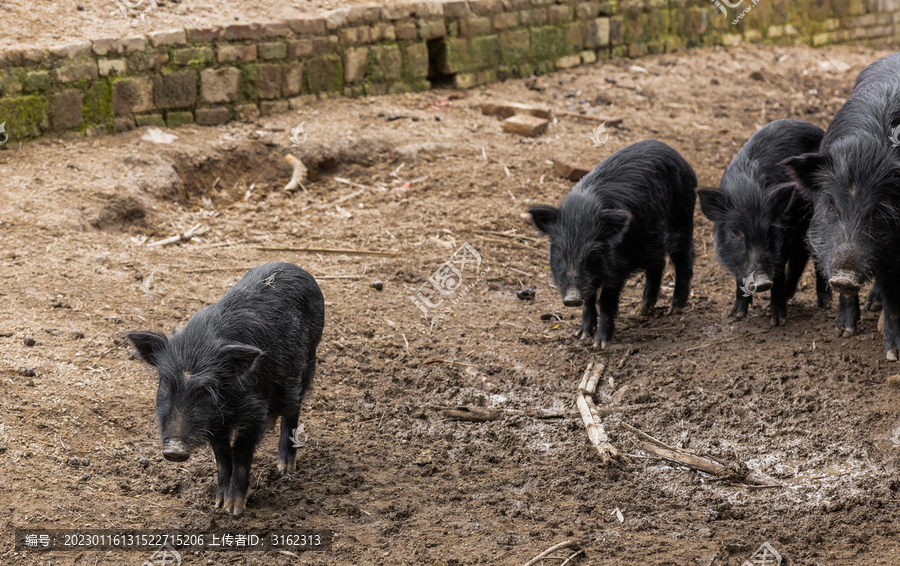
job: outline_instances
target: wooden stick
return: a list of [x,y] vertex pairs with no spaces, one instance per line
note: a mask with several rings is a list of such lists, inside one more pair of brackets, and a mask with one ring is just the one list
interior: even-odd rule
[[737,339],[759,334],[771,332],[771,328],[763,330],[746,333],[742,335],[720,340],[697,346],[684,350],[685,353],[704,348],[710,346],[729,342]]
[[197,235],[204,233],[208,228],[199,223],[198,223],[182,234],[177,234],[168,238],[155,242],[147,244],[147,247],[163,246],[182,241],[187,241]]
[[315,206],[318,209],[326,209],[343,203],[365,192],[368,189],[363,188],[329,203]]
[[697,455],[695,451],[688,450],[670,446],[647,434],[634,427],[631,426],[623,422],[621,426],[634,433],[640,437],[660,447],[671,451],[682,452],[688,454]]
[[285,191],[290,192],[295,191],[299,186],[304,192],[308,192],[302,184],[306,179],[308,170],[304,165],[301,160],[288,153],[284,159],[287,162],[293,166],[293,174],[288,184],[284,188]]
[[586,369],[579,387],[576,402],[583,421],[585,425],[590,442],[597,450],[604,464],[608,464],[617,459],[630,463],[629,459],[618,451],[609,441],[608,437],[602,425],[602,418],[593,402],[592,397],[605,366],[603,363],[598,363],[595,367],[592,361]]
[[501,416],[499,412],[488,408],[476,407],[462,407],[459,409],[449,409],[443,411],[443,415],[450,420],[463,421],[486,422],[496,420]]
[[458,365],[470,367],[475,367],[475,364],[469,364],[455,361],[438,359],[433,359],[435,360],[430,360],[423,363],[422,365],[429,365],[441,363],[445,363],[454,365]]
[[616,126],[622,123],[624,119],[616,118],[611,118],[586,114],[581,114],[573,112],[563,111],[557,111],[552,112],[556,115],[567,117],[586,119],[593,120],[599,122],[604,122],[609,126]]
[[644,442],[639,444],[641,448],[648,452],[655,454],[663,458],[674,461],[689,467],[695,469],[717,476],[722,476],[727,474],[727,468],[723,465],[710,459],[698,456],[670,450],[648,442]]
[[553,552],[562,548],[571,547],[571,548],[580,550],[577,544],[572,541],[565,541],[553,546],[541,553],[537,556],[527,562],[522,566],[534,566],[538,562],[545,557],[549,555]]
[[584,549],[580,549],[565,559],[566,560],[559,565],[562,566],[566,566],[569,564],[580,555],[586,554],[585,553]]
[[341,249],[319,248],[306,248],[284,247],[256,247],[255,249],[262,251],[279,252],[299,252],[333,254],[360,255],[365,255],[383,257],[398,257],[399,253],[377,251],[371,250]]
[[[500,418],[499,413],[505,413],[525,416],[537,419],[545,419],[566,418],[566,413],[550,413],[537,410],[528,411],[524,410],[501,408],[495,408],[489,409],[477,407],[476,408],[464,407],[450,407],[437,405],[426,403],[426,406],[441,410],[445,414],[449,412],[457,413],[461,415],[468,415],[487,410],[498,414],[495,418]],[[477,420],[475,419],[453,419],[456,420]]]

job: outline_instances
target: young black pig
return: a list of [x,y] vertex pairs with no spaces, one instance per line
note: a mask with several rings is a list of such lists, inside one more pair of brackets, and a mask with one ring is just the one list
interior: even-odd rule
[[[787,317],[787,302],[793,295],[809,257],[806,241],[812,210],[811,200],[798,191],[788,169],[779,163],[789,157],[818,150],[824,131],[816,126],[802,121],[784,119],[769,123],[754,134],[725,170],[718,190],[698,189],[702,211],[714,224],[716,253],[721,263],[736,276],[736,296],[730,315],[740,318],[746,315],[754,291],[762,292],[771,289],[770,315],[774,325],[784,324]],[[826,279],[817,270],[816,284],[819,307],[828,307],[832,298]]]
[[324,299],[314,278],[300,267],[287,263],[270,263],[252,269],[216,303],[197,312],[182,330],[170,337],[151,332],[136,332],[126,335],[134,344],[141,359],[158,369],[159,379],[156,408],[165,459],[176,462],[187,461],[192,450],[205,442],[211,443],[219,472],[216,505],[237,516],[244,510],[248,493],[251,462],[256,448],[263,437],[268,420],[273,427],[276,417],[282,417],[278,467],[284,474],[295,470],[296,448],[292,440],[292,431],[297,428],[301,402],[311,385],[315,371],[317,347],[321,339],[324,325]]
[[896,257],[900,246],[900,152],[892,141],[897,137],[896,126],[900,124],[900,52],[876,61],[861,73],[848,100],[829,125],[818,151],[791,158],[785,161],[804,186],[810,190],[815,208],[809,231],[809,241],[832,288],[841,293],[836,328],[837,335],[855,335],[860,314],[858,293],[865,282],[875,280],[867,306],[875,311],[880,301],[884,312],[884,341],[887,360],[897,360],[900,350],[900,265]]
[[[678,152],[658,141],[649,140],[633,144],[611,155],[575,185],[559,208],[545,205],[534,206],[528,209],[538,230],[550,236],[550,267],[564,305],[572,307],[583,306],[581,326],[576,335],[587,340],[596,324],[595,345],[605,348],[613,333],[620,294],[627,277],[636,271],[645,270],[646,280],[639,314],[648,314],[657,301],[668,254],[674,264],[675,286],[669,313],[680,313],[688,299],[693,269],[693,211],[696,199],[696,177],[691,167]],[[599,295],[600,312],[598,324],[597,295],[601,288]]]

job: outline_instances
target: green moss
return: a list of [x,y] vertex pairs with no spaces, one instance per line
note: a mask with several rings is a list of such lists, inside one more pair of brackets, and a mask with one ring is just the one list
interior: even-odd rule
[[139,115],[135,116],[135,120],[138,127],[147,126],[147,125],[161,127],[167,127],[161,115],[159,114],[151,114],[149,115]]
[[189,111],[171,111],[166,113],[166,116],[168,127],[173,128],[183,125],[194,123],[193,113]]
[[533,60],[538,61],[546,61],[550,60],[554,61],[567,54],[566,41],[561,27],[546,26],[531,28],[530,32],[531,54]]
[[46,99],[42,96],[31,95],[29,96],[0,98],[0,123],[6,122],[5,129],[10,141],[24,141],[40,137],[43,131],[49,127],[48,116],[48,107]]
[[303,93],[308,94],[314,94],[322,92],[333,92],[342,93],[344,88],[344,76],[342,60],[339,54],[330,54],[324,56],[316,57],[306,61],[306,67],[303,76]]
[[83,88],[84,95],[83,110],[84,124],[83,129],[87,129],[92,125],[102,125],[106,127],[108,132],[113,132],[114,128],[112,104],[113,91],[112,80],[108,78],[104,78],[89,86],[89,88]]
[[259,71],[259,65],[255,63],[242,63],[237,66],[241,70],[240,89],[240,100],[247,101],[245,100],[256,101],[259,99],[259,84],[260,80]]

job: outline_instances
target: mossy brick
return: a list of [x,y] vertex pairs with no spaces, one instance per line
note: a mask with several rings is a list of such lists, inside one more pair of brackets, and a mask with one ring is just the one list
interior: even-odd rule
[[219,63],[239,61],[242,62],[251,62],[257,60],[257,46],[254,44],[248,44],[244,45],[218,45],[217,55]]
[[171,58],[172,63],[182,66],[199,65],[204,65],[215,60],[215,55],[211,47],[204,46],[202,47],[194,47],[178,49],[172,51]]
[[188,111],[173,111],[166,113],[166,123],[169,128],[175,128],[180,126],[194,123],[194,117],[192,112]]
[[563,5],[555,5],[549,7],[547,14],[548,14],[548,23],[552,25],[557,25],[569,22],[573,19],[573,10],[571,6]]
[[618,46],[622,44],[624,40],[624,16],[614,16],[609,18],[608,17],[609,33],[609,44],[612,46]]
[[157,71],[166,65],[169,61],[169,53],[155,53],[139,52],[131,55],[127,58],[128,67],[132,72]]
[[219,26],[207,28],[189,29],[186,30],[186,37],[188,42],[193,44],[202,43],[210,43],[220,40],[223,34],[223,28]]
[[52,59],[57,60],[72,60],[89,57],[92,49],[92,44],[89,42],[82,42],[78,43],[54,46],[48,49]]
[[121,133],[129,131],[135,129],[136,125],[133,117],[117,117],[113,119],[113,130],[117,133]]
[[549,22],[548,13],[546,8],[536,8],[529,10],[522,10],[519,14],[519,18],[522,26],[532,27],[535,26],[544,26]]
[[344,79],[347,84],[358,84],[363,82],[365,78],[366,68],[366,64],[369,52],[369,48],[363,47],[347,49],[344,53]]
[[417,22],[418,35],[421,40],[429,40],[447,36],[447,29],[444,20],[431,20],[419,19]]
[[282,78],[281,67],[279,64],[259,64],[259,80],[258,89],[259,97],[263,99],[272,99],[281,97],[281,82]]
[[258,44],[258,58],[264,60],[278,60],[286,58],[287,54],[287,45],[282,42],[269,42],[265,43]]
[[370,80],[379,81],[386,81],[399,79],[401,75],[402,55],[398,46],[394,45],[386,45],[384,46],[375,46],[370,49],[366,64],[366,75]]
[[312,38],[313,44],[313,50],[316,55],[324,55],[332,53],[338,48],[338,36],[334,35],[330,35],[328,36]]
[[259,118],[260,114],[259,109],[256,104],[240,104],[235,107],[235,119],[245,122],[254,122]]
[[491,16],[502,11],[505,8],[500,0],[469,0],[469,6],[471,11],[475,14],[483,16]]
[[126,61],[123,59],[100,59],[98,62],[98,68],[99,76],[104,77],[111,76],[124,76],[126,73]]
[[396,39],[403,41],[417,39],[418,35],[417,29],[415,23],[411,22],[402,22],[394,25],[394,34]]
[[394,82],[388,87],[387,94],[400,94],[409,93],[411,90],[410,86],[405,83],[401,82]]
[[122,115],[145,112],[149,111],[153,109],[153,97],[152,95],[153,87],[151,79],[147,78],[131,78],[127,79],[113,81],[113,111],[115,115]]
[[72,89],[64,90],[49,97],[49,111],[50,125],[52,130],[58,132],[66,131],[84,125],[84,120],[83,113],[84,93],[79,89]]
[[25,70],[22,68],[16,68],[11,72],[7,72],[0,69],[0,91],[7,95],[16,95],[20,93],[24,90],[24,84],[27,77]]
[[258,64],[245,64],[240,67],[241,76],[240,85],[240,100],[257,102],[259,96],[259,88],[260,76]]
[[288,59],[295,59],[309,57],[314,53],[312,40],[308,39],[299,39],[301,40],[290,41],[288,44]]
[[111,132],[113,128],[113,88],[111,79],[103,79],[91,85],[92,86],[84,91],[83,110],[84,123],[91,125],[101,124]]
[[326,55],[309,59],[306,63],[303,76],[305,93],[342,92],[344,83],[343,80],[343,69],[341,59],[335,55]]
[[460,37],[459,22],[457,21],[454,21],[446,23],[447,36],[452,37]]
[[517,13],[515,12],[503,12],[494,15],[492,21],[494,29],[500,31],[514,28],[518,26]]
[[44,71],[35,71],[27,74],[25,81],[24,88],[25,92],[40,92],[49,90],[50,86],[50,77],[48,72]]
[[469,41],[464,39],[456,38],[445,38],[440,44],[436,52],[436,56],[438,71],[443,74],[454,74],[466,71],[473,67],[469,54]]
[[288,23],[284,21],[277,21],[275,22],[264,23],[262,26],[262,36],[265,38],[275,39],[293,37]]
[[133,36],[122,39],[122,44],[126,55],[127,54],[138,53],[146,50],[147,45],[147,41],[144,37],[136,36]]
[[599,2],[580,2],[575,9],[575,19],[584,21],[594,19],[598,17],[600,10],[600,6]]
[[587,24],[583,22],[577,22],[564,25],[567,44],[567,51],[572,54],[580,52],[584,48],[587,32]]
[[161,114],[148,114],[146,115],[141,115],[135,116],[135,121],[138,127],[149,126],[166,127],[165,122]]
[[465,37],[475,37],[491,33],[492,27],[490,19],[482,16],[471,15],[459,20],[460,34]]
[[302,17],[286,21],[290,28],[295,34],[307,36],[312,35],[324,35],[326,32],[326,19],[323,17]]
[[43,130],[48,128],[48,118],[47,103],[44,97],[36,95],[27,95],[29,96],[0,98],[0,122],[6,122],[6,132],[11,140],[20,141],[40,137]]
[[200,98],[202,102],[209,103],[224,103],[234,101],[238,99],[240,93],[241,73],[239,69],[232,67],[225,67],[218,69],[206,69],[200,72]]
[[116,38],[104,38],[100,39],[96,39],[92,41],[92,50],[95,55],[103,57],[110,55],[123,54],[124,52],[124,43],[122,39]]
[[593,20],[587,24],[585,40],[585,47],[592,49],[609,46],[610,40],[610,19],[606,17],[601,17]]
[[227,41],[254,40],[262,39],[264,35],[262,25],[258,23],[252,23],[248,24],[235,24],[223,27],[222,38]]
[[230,119],[230,113],[228,108],[219,107],[221,108],[202,108],[196,110],[196,124],[204,126],[213,126],[227,123]]
[[303,68],[303,62],[294,62],[284,66],[283,73],[284,78],[283,85],[283,96],[293,96],[302,92]]
[[526,30],[512,30],[501,32],[500,36],[501,52],[502,60],[507,63],[516,63],[528,57],[530,52],[530,33]]
[[409,45],[404,48],[404,58],[406,67],[409,73],[412,78],[423,78],[427,77],[429,68],[429,57],[427,45],[424,43],[418,43]]
[[154,85],[154,97],[156,108],[163,110],[190,108],[196,104],[197,96],[197,75],[194,70],[181,72],[163,73],[157,76]]
[[591,64],[597,62],[597,56],[595,52],[590,50],[584,50],[579,54],[582,64]]
[[474,87],[478,84],[476,75],[473,71],[472,73],[458,73],[454,75],[454,88],[460,88],[465,89]]
[[497,66],[501,63],[502,55],[501,57],[502,50],[499,34],[473,38],[470,44],[470,49],[471,59],[477,69],[489,68],[493,68]]
[[54,70],[56,80],[62,83],[69,83],[81,80],[97,80],[98,76],[98,69],[96,63],[72,63],[61,66]]
[[289,111],[289,104],[287,100],[275,100],[273,101],[261,101],[259,106],[260,116],[265,116],[285,113]]
[[567,54],[566,42],[562,28],[553,26],[534,27],[530,31],[531,55],[534,60],[554,60]]

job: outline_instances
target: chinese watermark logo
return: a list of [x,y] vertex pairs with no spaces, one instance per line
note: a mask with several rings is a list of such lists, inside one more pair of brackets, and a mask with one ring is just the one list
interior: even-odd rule
[[593,147],[598,147],[606,143],[608,140],[609,135],[605,131],[605,122],[603,122],[594,130],[590,136],[590,138],[593,143]]
[[467,286],[463,285],[464,273],[468,270],[475,272],[479,271],[482,261],[480,254],[467,241],[443,264],[409,298],[427,317],[430,312],[438,310],[446,299],[449,303],[440,310],[440,315],[435,317],[434,323],[441,319],[452,310],[453,306],[460,300],[489,272],[490,268],[485,269],[477,276],[475,281]]
[[892,436],[888,438],[892,443],[894,448],[900,448],[900,426],[892,431]]
[[[292,146],[299,146],[303,144],[307,140],[307,135],[304,131],[304,123],[306,122],[301,122],[297,127],[293,129],[290,138],[292,142]],[[302,134],[302,140],[300,137]]]
[[[305,434],[305,424],[300,424],[296,429],[292,429],[290,439],[293,443],[293,448],[300,448],[305,444],[308,439],[308,434]],[[299,438],[301,434],[304,434],[304,439],[302,440]]]
[[[900,123],[893,130],[891,136],[888,137],[892,143],[892,148],[900,147],[900,131]],[[2,132],[2,125],[0,125],[0,132]]]
[[181,566],[182,560],[181,555],[172,546],[167,543],[151,555],[149,559],[142,563],[141,566]]
[[744,297],[749,297],[757,290],[757,286],[754,280],[755,275],[755,271],[752,271],[747,277],[743,279],[743,283],[739,286],[740,290],[744,293]]
[[780,566],[782,559],[781,555],[772,547],[770,543],[764,542],[749,559],[741,564],[741,566]]
[[0,147],[8,141],[8,135],[5,131],[5,126],[6,122],[5,121],[2,123],[0,123],[0,132],[3,136],[2,142],[1,140],[0,142]]
[[[124,17],[128,18],[128,8],[135,9],[135,10],[142,4],[144,0],[139,0],[135,3],[133,3],[129,0],[113,0],[117,8],[122,12]],[[158,5],[158,0],[149,0],[148,5],[138,16],[142,22],[144,21],[146,16],[152,9]]]
[[[728,0],[711,0],[714,4],[727,18],[729,16],[725,6],[732,9],[738,8],[745,0],[740,0],[734,4]],[[751,0],[751,5],[747,7],[739,14],[736,17],[731,23],[733,25],[737,25],[744,16],[752,10],[752,8],[758,4],[760,0]]]

